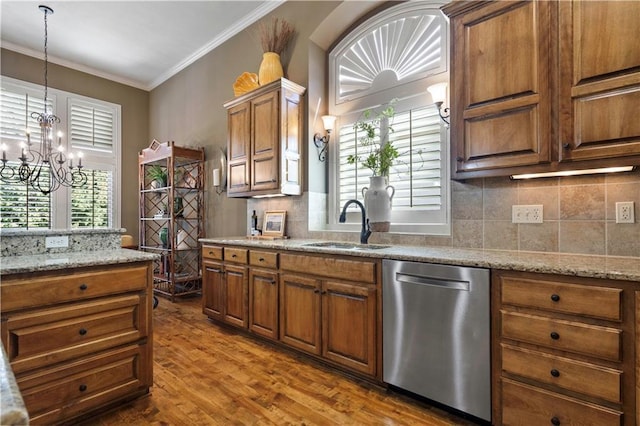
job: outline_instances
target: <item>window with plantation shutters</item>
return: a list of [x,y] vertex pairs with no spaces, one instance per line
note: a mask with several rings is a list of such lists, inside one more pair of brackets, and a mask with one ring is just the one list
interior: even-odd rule
[[80,187],[74,187],[71,191],[71,228],[108,228],[112,227],[111,223],[112,213],[112,188],[113,172],[105,170],[85,170],[88,177],[87,183]]
[[[120,167],[120,106],[110,103],[50,88],[47,109],[61,118],[61,123],[57,129],[63,133],[62,142],[65,152],[74,154],[83,153],[82,161],[89,180],[83,187],[61,188],[47,196],[14,179],[3,179],[0,185],[0,227],[5,228],[33,229],[38,228],[103,228],[120,226],[119,209]],[[40,139],[40,129],[37,122],[31,117],[31,112],[44,112],[43,87],[9,78],[3,77],[1,85],[0,100],[0,141],[6,148],[7,165],[3,178],[11,175],[10,167],[17,167],[21,149],[20,144],[26,142],[26,128],[34,144]]]
[[87,103],[72,101],[70,109],[71,144],[73,148],[94,150],[108,152],[112,152],[114,125],[113,111]]
[[[33,190],[27,183],[11,182],[2,182],[0,193],[0,223],[2,228],[32,229],[45,228],[50,228],[51,222],[51,194],[44,195],[39,191]],[[19,166],[18,162],[8,162],[6,166],[15,167]]]
[[366,21],[341,40],[329,54],[330,107],[329,113],[337,116],[336,130],[331,135],[335,147],[332,153],[334,162],[330,166],[330,187],[335,195],[329,197],[329,226],[338,229],[359,229],[360,213],[355,211],[347,214],[347,226],[338,223],[337,219],[342,208],[349,199],[364,201],[363,188],[369,186],[370,170],[361,165],[361,161],[350,165],[347,159],[350,155],[357,156],[362,149],[354,123],[361,120],[366,110],[376,111],[393,100],[394,116],[382,122],[383,136],[378,135],[378,143],[392,143],[400,155],[390,170],[388,182],[395,190],[392,203],[391,232],[435,234],[450,234],[448,130],[444,127],[437,110],[426,90],[429,85],[447,80],[448,23],[439,9],[444,2],[419,2],[407,2],[388,8]]

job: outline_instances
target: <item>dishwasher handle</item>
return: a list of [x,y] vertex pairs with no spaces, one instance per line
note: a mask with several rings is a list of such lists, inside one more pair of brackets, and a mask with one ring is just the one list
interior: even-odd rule
[[462,291],[469,291],[469,282],[465,281],[441,279],[430,277],[396,272],[396,281],[398,282],[412,284],[423,285]]

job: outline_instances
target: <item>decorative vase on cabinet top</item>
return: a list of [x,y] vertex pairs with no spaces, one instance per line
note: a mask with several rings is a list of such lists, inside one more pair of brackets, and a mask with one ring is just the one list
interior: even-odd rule
[[390,185],[386,185],[386,178],[383,176],[373,176],[369,178],[370,180],[370,187],[363,187],[362,192],[365,203],[365,207],[371,230],[375,232],[388,232],[390,227],[392,203],[392,199],[395,193],[394,187]]
[[279,54],[272,52],[264,52],[263,55],[263,59],[260,66],[258,76],[259,84],[263,86],[284,76],[283,68],[281,63]]

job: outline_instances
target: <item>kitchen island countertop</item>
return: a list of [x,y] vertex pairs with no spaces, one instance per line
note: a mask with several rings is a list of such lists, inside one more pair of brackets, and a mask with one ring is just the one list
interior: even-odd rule
[[347,255],[369,258],[376,258],[411,261],[518,271],[566,275],[572,276],[624,280],[640,282],[640,257],[628,257],[585,255],[579,254],[470,249],[430,246],[391,245],[376,249],[346,248],[308,246],[308,244],[324,242],[320,240],[298,239],[268,240],[247,237],[222,237],[220,238],[205,238],[198,240],[204,244],[221,244],[302,252]]
[[0,274],[4,275],[9,274],[61,270],[64,269],[91,266],[108,265],[128,263],[152,260],[159,258],[158,254],[144,252],[128,249],[112,249],[108,250],[72,252],[50,254],[41,254],[18,256],[12,256],[0,257]]

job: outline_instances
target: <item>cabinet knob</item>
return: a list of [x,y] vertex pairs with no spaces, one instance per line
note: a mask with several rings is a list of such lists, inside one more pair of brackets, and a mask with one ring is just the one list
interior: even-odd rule
[[276,281],[275,280],[271,280],[270,284],[273,285],[277,284],[276,283]]
[[558,333],[556,332],[551,332],[550,335],[551,339],[556,340],[558,340],[560,337]]
[[235,258],[238,256],[236,254],[231,254],[233,255],[230,257]]
[[557,294],[552,294],[551,296],[551,300],[555,302],[558,302],[560,300],[560,296]]
[[263,258],[259,258],[259,262],[263,262],[266,260]]
[[571,147],[569,143],[563,143],[562,146],[564,149],[570,149],[570,147]]
[[82,327],[79,331],[79,334],[83,336],[87,334],[87,330],[83,328]]
[[314,293],[318,294],[319,292],[320,294],[320,290],[318,289],[314,289]]
[[87,390],[87,386],[85,384],[81,384],[79,387],[79,391],[81,392],[85,392]]
[[555,426],[559,426],[561,424],[560,419],[554,416],[554,417],[551,418],[551,424]]
[[83,291],[87,289],[88,287],[87,285],[83,283],[83,285],[82,283],[79,287],[79,289]]
[[560,376],[560,372],[556,369],[552,369],[550,372],[550,374],[554,377],[558,377]]
[[213,255],[214,254],[213,251],[209,251],[208,253],[209,255]]
[[463,157],[459,156],[457,158],[456,156],[456,160],[459,162],[463,162],[464,161]]

